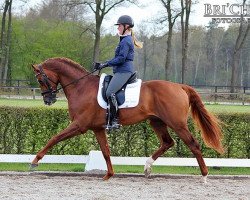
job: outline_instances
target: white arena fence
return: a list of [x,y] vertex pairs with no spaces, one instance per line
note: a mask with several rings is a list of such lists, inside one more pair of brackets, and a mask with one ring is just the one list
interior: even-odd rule
[[[39,163],[70,163],[74,164],[75,163],[86,164],[85,170],[97,169],[101,169],[106,170],[106,164],[102,155],[101,151],[90,151],[89,155],[45,155],[43,159]],[[204,158],[206,165],[212,167],[250,167],[250,159],[238,159],[216,158]],[[160,157],[155,161],[153,165],[158,166],[199,166],[195,158],[180,158],[164,157]],[[0,154],[0,163],[31,163],[35,156],[35,155],[6,154]],[[111,156],[111,160],[113,165],[144,165],[148,157],[119,157]]]

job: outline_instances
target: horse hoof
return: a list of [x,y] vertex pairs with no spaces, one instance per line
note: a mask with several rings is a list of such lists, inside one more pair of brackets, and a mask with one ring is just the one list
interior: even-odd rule
[[114,175],[106,174],[103,178],[104,181],[109,180],[110,177]]
[[202,177],[202,182],[205,184],[207,184],[207,175]]
[[104,182],[105,181],[109,180],[110,177],[106,175],[103,177]]
[[37,167],[38,167],[38,164],[30,164],[29,166],[29,170],[32,171]]
[[148,178],[149,178],[149,177],[151,173],[151,168],[148,168],[144,170],[145,177]]

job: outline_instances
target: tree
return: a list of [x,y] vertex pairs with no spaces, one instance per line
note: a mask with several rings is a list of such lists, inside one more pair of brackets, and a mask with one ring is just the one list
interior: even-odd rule
[[169,78],[169,70],[171,67],[172,48],[172,43],[173,29],[176,19],[181,15],[181,11],[172,9],[172,5],[173,1],[171,0],[160,0],[163,6],[166,10],[167,12],[167,16],[162,18],[162,22],[168,21],[168,28],[167,45],[167,52],[165,60],[165,79],[168,80]]
[[[189,26],[189,18],[191,10],[192,0],[181,0],[181,9],[182,7],[181,16],[181,23],[182,41],[182,71],[181,69],[182,74],[181,83],[185,83],[185,75],[187,68],[187,60],[188,44]],[[185,16],[185,20],[184,18]]]
[[72,0],[67,4],[77,6],[82,4],[87,5],[94,14],[95,18],[95,30],[90,30],[94,33],[95,39],[94,44],[93,61],[99,61],[100,55],[100,50],[101,30],[101,26],[104,18],[110,11],[116,7],[120,6],[123,3],[127,2],[136,3],[136,1],[128,0]]
[[70,4],[68,4],[69,0],[44,0],[42,3],[42,4],[39,9],[39,17],[49,20],[66,21],[81,21],[83,18],[84,14],[85,14],[87,9],[82,5],[78,5],[77,7]]
[[[189,75],[191,79],[190,78],[190,82],[192,85],[201,84],[201,80],[205,78],[202,77],[202,69],[205,67],[204,62],[206,62],[205,53],[204,55],[205,45],[205,37],[206,33],[205,28],[204,28],[201,26],[192,26],[194,27],[190,27],[189,36],[190,36],[189,41],[189,47],[188,47],[190,50],[188,58],[190,63],[190,67],[188,68],[187,73],[186,75]],[[187,76],[186,77],[186,83],[187,81]]]
[[218,27],[218,24],[214,24],[215,23],[209,23],[208,29],[206,33],[205,44],[206,55],[207,63],[206,61],[206,66],[204,69],[204,74],[205,84],[211,84],[215,85],[218,84],[218,75],[217,75],[219,71],[218,68],[221,64],[222,59],[219,59],[219,54],[224,36],[224,29],[220,27]]
[[[12,25],[12,0],[5,0],[4,10],[3,12],[2,21],[1,34],[0,39],[1,43],[0,50],[0,83],[4,83],[6,81],[9,71],[10,50],[11,39]],[[8,13],[8,18],[7,16]],[[6,24],[7,21],[7,26]]]
[[[146,75],[149,58],[151,56],[150,41],[148,37],[147,38],[148,33],[146,29],[147,25],[148,25],[146,21],[145,21],[140,24],[139,32],[139,40],[143,42],[143,47],[142,51],[137,51],[137,49],[135,49],[136,57],[135,55],[136,60],[135,61],[135,66],[137,66],[139,71],[141,72],[141,78],[144,80],[146,80]],[[139,67],[140,65],[140,69]]]
[[[241,22],[239,27],[237,39],[236,39],[233,53],[232,60],[232,65],[231,84],[231,93],[233,93],[235,92],[235,88],[238,83],[239,75],[240,56],[240,53],[250,29],[250,23],[247,23],[247,25],[244,25],[243,14],[241,16]],[[246,1],[247,0],[243,0],[243,4],[242,5],[244,9],[246,2]]]
[[93,38],[90,33],[82,34],[82,28],[85,24],[81,23],[81,28],[78,22],[68,21],[45,20],[41,17],[38,11],[36,14],[31,16],[28,12],[26,17],[13,17],[13,34],[11,48],[11,55],[12,77],[14,79],[28,79],[35,80],[33,72],[30,68],[31,64],[38,63],[52,57],[68,57],[84,66],[86,69],[90,69],[92,65],[92,50]]

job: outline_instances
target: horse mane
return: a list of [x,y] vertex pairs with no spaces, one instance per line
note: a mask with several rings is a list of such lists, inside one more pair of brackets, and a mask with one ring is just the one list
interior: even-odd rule
[[84,72],[88,71],[78,63],[68,58],[62,57],[56,57],[54,58],[50,58],[46,60],[42,63],[42,65],[45,64],[45,65],[50,67],[54,66],[55,63],[59,62],[60,64],[60,68],[62,68],[68,66],[69,66],[77,70],[77,71],[79,70],[83,72]]

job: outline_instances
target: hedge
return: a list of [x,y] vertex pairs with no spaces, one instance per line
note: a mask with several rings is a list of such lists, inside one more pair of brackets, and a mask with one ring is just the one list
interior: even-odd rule
[[[62,108],[25,108],[2,106],[0,109],[0,154],[36,154],[47,142],[51,137],[68,126],[69,122],[68,113],[66,109]],[[199,131],[195,131],[192,119],[188,120],[189,129],[200,143],[204,157],[246,158],[250,158],[250,142],[249,138],[250,130],[250,113],[240,114],[220,113],[218,116],[224,124],[222,125],[224,137],[223,143],[226,149],[225,154],[221,155],[211,149],[206,147],[201,139]],[[159,147],[159,143],[158,139],[147,122],[143,122],[139,124],[123,127],[120,131],[107,134],[112,156],[149,156]],[[53,154],[60,155],[64,154],[81,155],[87,155],[90,150],[99,150],[99,146],[92,131],[88,131],[87,133],[62,142],[54,146],[48,154]],[[175,133],[170,130],[170,133],[176,144],[163,155],[167,157],[193,157],[193,155],[183,142],[181,141]]]

